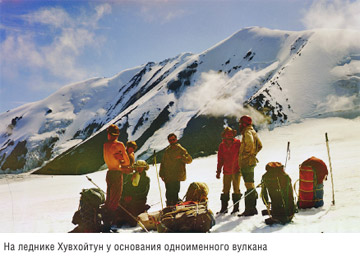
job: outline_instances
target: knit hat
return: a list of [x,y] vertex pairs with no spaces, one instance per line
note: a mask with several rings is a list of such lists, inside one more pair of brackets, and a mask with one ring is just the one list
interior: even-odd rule
[[252,118],[250,117],[251,116],[245,115],[240,118],[239,122],[247,125],[251,125],[252,123]]

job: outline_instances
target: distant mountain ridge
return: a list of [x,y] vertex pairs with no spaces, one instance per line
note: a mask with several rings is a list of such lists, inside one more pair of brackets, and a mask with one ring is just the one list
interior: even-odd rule
[[26,172],[37,168],[35,173],[58,174],[78,174],[96,171],[103,166],[102,145],[106,139],[105,130],[110,123],[116,123],[121,129],[120,141],[135,140],[139,147],[136,156],[143,159],[148,159],[152,157],[154,150],[160,151],[167,146],[166,135],[174,131],[179,135],[180,143],[185,146],[194,157],[204,156],[215,153],[221,139],[220,134],[225,124],[237,128],[237,119],[244,114],[252,115],[256,124],[272,127],[298,121],[306,117],[339,116],[359,116],[360,60],[360,47],[356,43],[360,36],[358,31],[333,30],[291,31],[270,30],[265,28],[252,27],[243,29],[209,49],[199,54],[184,53],[158,63],[150,62],[141,66],[123,71],[111,78],[95,78],[65,86],[44,100],[24,105],[0,115],[0,171],[4,173],[15,173]]

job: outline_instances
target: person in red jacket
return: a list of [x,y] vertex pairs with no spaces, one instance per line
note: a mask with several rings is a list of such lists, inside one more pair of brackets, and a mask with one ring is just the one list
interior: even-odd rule
[[238,201],[240,200],[242,194],[240,192],[240,180],[241,176],[240,169],[238,163],[238,159],[240,144],[241,146],[240,140],[235,138],[236,134],[236,130],[231,129],[230,127],[226,127],[221,135],[223,139],[219,146],[218,153],[218,157],[216,177],[218,179],[220,179],[220,175],[223,170],[223,190],[220,198],[221,202],[221,209],[219,213],[227,213],[228,203],[230,196],[231,183],[233,187],[233,191],[232,198],[234,205],[231,214],[235,213],[239,211],[239,205]]

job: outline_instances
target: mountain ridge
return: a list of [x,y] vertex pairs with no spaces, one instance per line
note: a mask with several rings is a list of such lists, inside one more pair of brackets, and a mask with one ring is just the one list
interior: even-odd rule
[[110,78],[94,78],[65,86],[42,101],[30,103],[0,115],[1,124],[0,131],[0,163],[1,171],[7,173],[26,172],[38,167],[36,173],[67,174],[77,174],[91,172],[103,168],[102,151],[102,144],[106,139],[104,132],[108,124],[115,123],[121,128],[120,141],[134,140],[140,145],[136,155],[143,159],[150,159],[154,151],[160,151],[167,146],[166,135],[176,131],[182,144],[195,156],[204,156],[215,153],[221,139],[219,135],[225,124],[237,128],[236,119],[244,114],[251,114],[257,126],[273,127],[297,121],[307,117],[318,117],[330,111],[333,115],[340,114],[349,109],[358,115],[360,79],[360,48],[354,43],[337,42],[343,48],[338,48],[327,40],[337,38],[338,33],[353,38],[360,38],[358,31],[282,31],[256,27],[241,30],[199,54],[183,53],[158,63],[150,62],[140,66],[125,70]]

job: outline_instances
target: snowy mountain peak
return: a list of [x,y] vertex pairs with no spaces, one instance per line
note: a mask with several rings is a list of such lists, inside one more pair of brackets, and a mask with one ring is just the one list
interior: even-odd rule
[[309,117],[336,116],[355,116],[359,114],[360,63],[360,47],[357,43],[360,38],[359,31],[342,30],[282,31],[255,27],[240,30],[221,42],[199,54],[184,53],[157,63],[152,62],[123,71],[110,78],[95,78],[65,86],[42,101],[31,103],[9,111],[0,115],[0,167],[2,172],[11,173],[25,172],[39,167],[37,173],[74,174],[96,171],[103,165],[102,154],[102,143],[107,139],[103,132],[109,123],[116,123],[121,128],[120,141],[135,140],[139,147],[137,158],[149,159],[154,150],[160,151],[167,145],[166,136],[173,131],[179,135],[181,143],[185,145],[193,156],[203,156],[215,153],[220,139],[219,134],[225,124],[236,127],[237,118],[244,114],[253,115],[256,124],[273,127],[297,121]]

